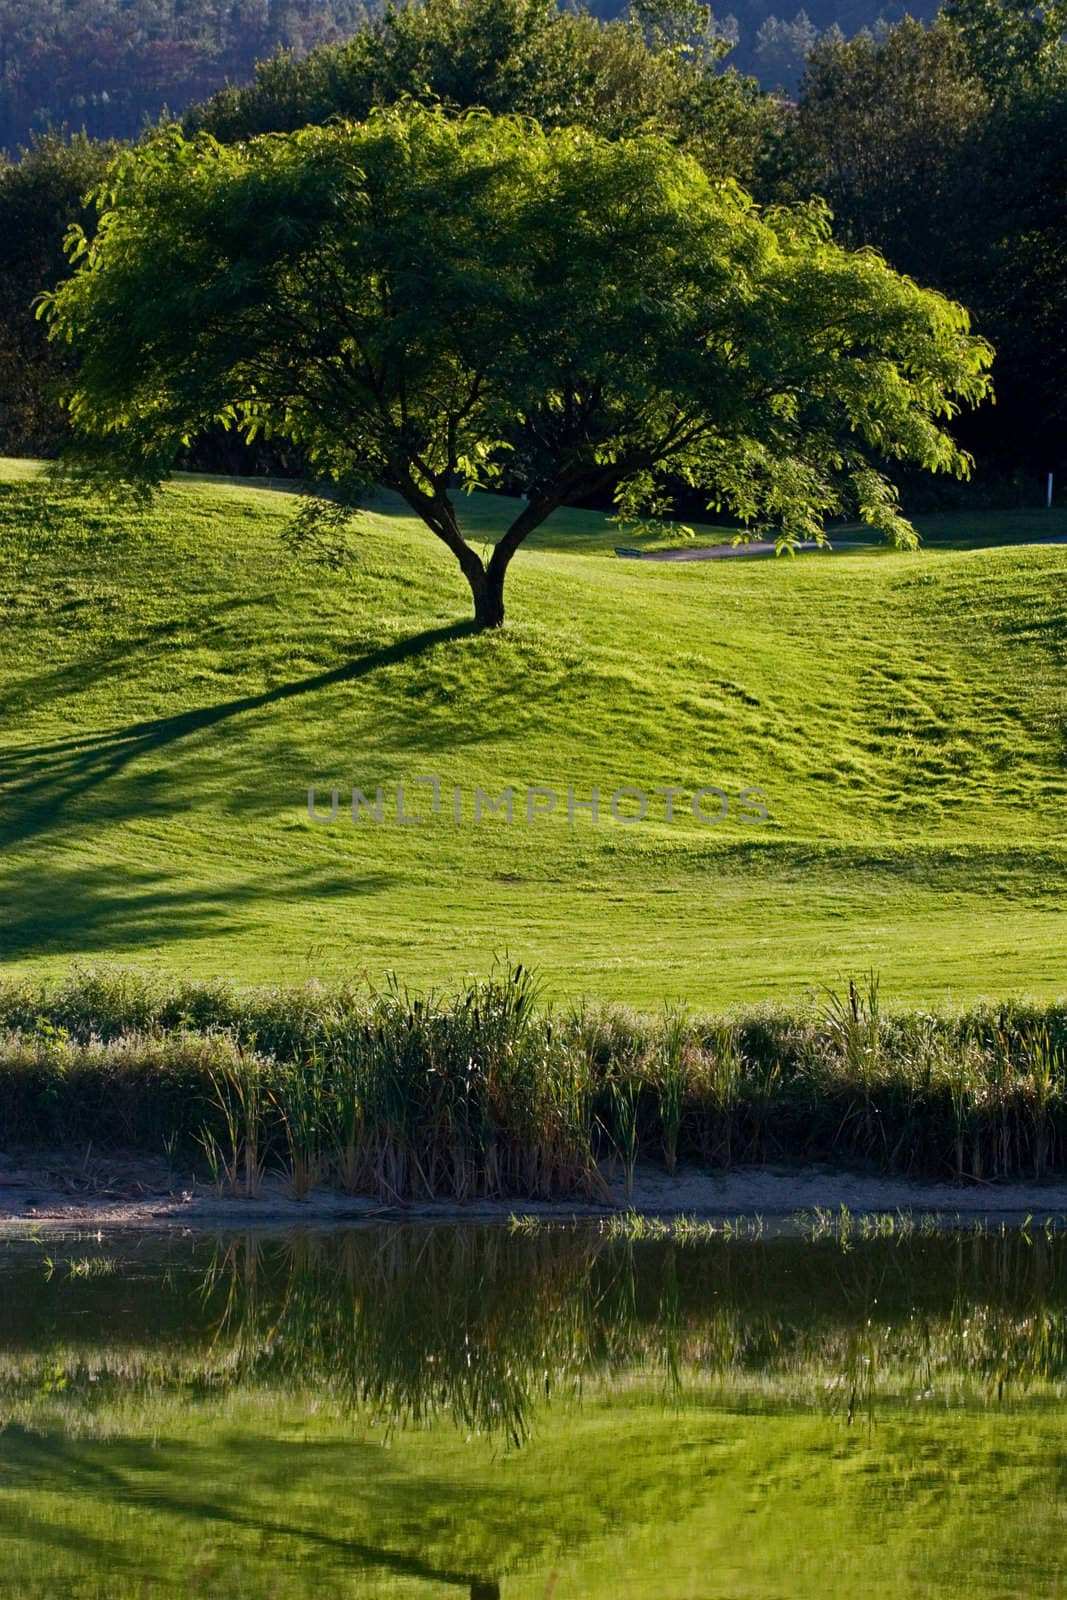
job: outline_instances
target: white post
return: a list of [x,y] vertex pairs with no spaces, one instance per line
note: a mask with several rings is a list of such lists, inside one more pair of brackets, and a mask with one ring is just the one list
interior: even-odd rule
[[1050,471],[1047,478],[1047,509],[1051,509],[1053,493],[1053,473]]

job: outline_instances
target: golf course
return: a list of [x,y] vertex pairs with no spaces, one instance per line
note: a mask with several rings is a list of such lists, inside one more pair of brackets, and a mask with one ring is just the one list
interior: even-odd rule
[[[398,500],[377,496],[357,524],[346,565],[318,565],[285,543],[297,498],[247,481],[177,477],[148,507],[88,497],[25,461],[0,462],[2,900],[0,959],[8,975],[59,975],[73,964],[128,964],[164,976],[226,976],[243,983],[396,976],[414,987],[446,987],[504,956],[534,968],[552,999],[583,995],[652,1009],[667,999],[709,1008],[797,996],[873,968],[888,1000],[916,1006],[1061,993],[1067,918],[1062,889],[1067,864],[1064,663],[1067,634],[1067,547],[1044,542],[1067,532],[1063,511],[957,513],[916,519],[924,543],[910,553],[830,530],[842,549],[769,559],[659,563],[620,559],[614,549],[680,543],[671,528],[638,534],[593,511],[559,510],[527,542],[511,569],[507,628],[474,632],[465,583],[448,553]],[[458,507],[470,543],[489,546],[515,514],[516,502],[475,493]],[[621,788],[649,798],[642,821],[617,821],[608,801]],[[477,789],[495,802],[510,787],[515,809],[474,812]],[[372,803],[382,787],[382,820],[350,806],[353,788]],[[691,797],[707,787],[724,791],[726,816],[713,796],[696,819]],[[555,808],[526,809],[529,789],[553,790]],[[697,545],[731,538],[723,528],[696,530]],[[766,820],[739,798],[761,790]]]
[[722,16],[693,0],[0,0],[0,1600],[844,1600],[999,1600],[1067,1596],[1067,185],[1067,0],[932,0],[924,8],[743,5]]

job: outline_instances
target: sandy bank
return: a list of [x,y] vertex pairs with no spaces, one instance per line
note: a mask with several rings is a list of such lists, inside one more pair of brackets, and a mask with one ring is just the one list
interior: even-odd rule
[[[283,1179],[267,1178],[256,1198],[231,1198],[154,1160],[117,1154],[72,1161],[70,1157],[0,1157],[0,1233],[9,1237],[34,1231],[82,1229],[209,1230],[353,1223],[374,1218],[500,1221],[514,1214],[550,1219],[597,1218],[628,1207],[621,1173],[605,1171],[608,1197],[602,1204],[528,1202],[517,1198],[397,1205],[316,1188],[305,1200],[294,1200]],[[763,1218],[780,1226],[798,1213],[846,1208],[854,1214],[905,1211],[939,1215],[947,1225],[1010,1217],[1067,1218],[1067,1179],[1048,1183],[959,1186],[881,1178],[823,1169],[739,1169],[717,1173],[685,1168],[672,1177],[654,1167],[640,1167],[635,1176],[632,1208],[649,1217],[691,1216],[706,1219]]]

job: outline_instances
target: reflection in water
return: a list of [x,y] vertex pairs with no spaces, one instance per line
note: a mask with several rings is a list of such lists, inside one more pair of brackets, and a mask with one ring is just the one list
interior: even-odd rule
[[[1036,1596],[1059,1582],[1067,1371],[1067,1240],[1039,1235],[867,1240],[844,1249],[832,1241],[612,1240],[578,1229],[515,1235],[502,1228],[394,1227],[314,1234],[8,1246],[0,1255],[0,1540],[0,1594],[261,1594],[291,1595],[468,1593],[472,1600],[540,1599],[559,1579],[558,1596],[613,1592],[622,1561],[633,1595],[824,1594],[827,1584],[858,1584],[875,1596],[1008,1593],[1005,1577]],[[900,1565],[865,1562],[866,1541],[897,1549]],[[1027,1510],[990,1525],[998,1494]],[[981,1550],[989,1572],[960,1568],[963,1547]],[[730,1528],[761,1526],[742,1559]]]
[[987,1398],[1059,1383],[1067,1376],[1067,1239],[1056,1237],[938,1235],[909,1241],[874,1240],[846,1249],[829,1241],[606,1241],[594,1232],[559,1229],[524,1238],[497,1227],[395,1227],[270,1238],[250,1234],[204,1243],[147,1240],[87,1257],[82,1245],[44,1259],[41,1251],[9,1247],[4,1265],[12,1289],[0,1305],[0,1377],[9,1393],[41,1383],[58,1360],[68,1397],[133,1380],[154,1385],[311,1387],[393,1427],[419,1427],[443,1416],[467,1431],[499,1435],[515,1447],[528,1437],[538,1410],[559,1397],[579,1397],[589,1380],[653,1379],[667,1395],[711,1384],[844,1406],[851,1418],[878,1399],[933,1394]]

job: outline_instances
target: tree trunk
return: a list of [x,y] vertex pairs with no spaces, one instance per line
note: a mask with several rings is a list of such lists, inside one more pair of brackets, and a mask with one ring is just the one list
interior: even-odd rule
[[495,547],[489,561],[485,564],[463,537],[455,511],[443,487],[439,484],[432,495],[421,489],[408,472],[399,472],[386,480],[455,556],[473,594],[475,628],[482,630],[501,627],[505,619],[503,592],[506,573],[513,555],[522,542],[563,501],[564,489],[560,486],[527,503]]
[[503,595],[504,571],[483,570],[481,575],[470,579],[474,603],[476,625],[481,630],[501,627],[505,616]]

